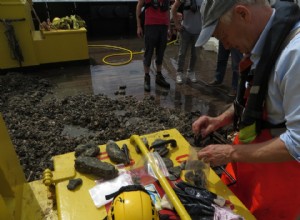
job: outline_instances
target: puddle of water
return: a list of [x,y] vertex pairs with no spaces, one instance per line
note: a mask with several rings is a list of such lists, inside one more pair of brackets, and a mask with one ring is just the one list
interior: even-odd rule
[[[53,69],[46,70],[41,74],[48,73],[47,77],[54,81],[57,85],[52,96],[58,98],[62,98],[66,96],[70,96],[82,93],[87,94],[104,94],[111,98],[116,98],[121,95],[116,95],[120,86],[126,86],[125,91],[126,95],[132,96],[141,101],[146,96],[150,95],[154,97],[157,104],[163,107],[172,108],[176,108],[185,111],[199,111],[203,114],[215,115],[222,111],[225,105],[233,101],[227,95],[226,87],[222,88],[213,88],[205,86],[205,82],[211,81],[215,70],[216,59],[216,54],[208,52],[202,50],[199,54],[199,60],[196,65],[196,74],[198,79],[197,83],[186,82],[181,85],[176,84],[175,79],[177,61],[178,47],[174,46],[169,46],[166,50],[163,67],[163,73],[170,85],[169,91],[155,84],[155,72],[154,61],[150,67],[151,83],[151,93],[144,92],[143,83],[144,85],[144,75],[142,59],[142,55],[135,56],[136,59],[125,65],[116,66],[104,65],[88,65],[82,66],[60,67]],[[91,56],[99,59],[105,55],[108,51],[93,49]],[[122,43],[130,47],[137,46],[136,40],[127,40]],[[224,84],[228,82],[231,74],[229,73],[225,78]],[[109,44],[117,44],[114,41]]]
[[134,95],[143,89],[143,72],[139,70],[143,68],[141,61],[133,61],[126,65],[118,66],[98,65],[90,67],[92,84],[93,92],[95,94],[104,94],[110,97],[115,97],[115,92],[119,90],[119,87],[125,85],[126,87],[126,95]]
[[[163,107],[172,108],[178,108],[185,111],[199,111],[206,115],[210,110],[210,105],[209,101],[202,100],[198,91],[194,88],[192,88],[188,85],[178,86],[167,70],[168,69],[163,69],[166,79],[170,84],[170,89],[166,89],[156,85],[155,82],[155,72],[154,67],[151,67],[151,93],[144,92],[143,84],[144,82],[144,75],[142,61],[138,60],[135,60],[124,66],[115,66],[99,65],[90,67],[91,73],[93,92],[95,94],[104,94],[112,98],[118,97],[114,94],[118,91],[120,86],[125,85],[126,87],[126,95],[135,96],[138,100],[142,100],[146,96],[150,95],[154,96],[157,104]],[[173,58],[173,63],[175,62]]]
[[94,135],[92,134],[94,133],[89,130],[85,128],[83,128],[79,126],[65,125],[63,131],[62,130],[62,135],[64,135],[76,138],[77,137],[81,136],[82,135]]

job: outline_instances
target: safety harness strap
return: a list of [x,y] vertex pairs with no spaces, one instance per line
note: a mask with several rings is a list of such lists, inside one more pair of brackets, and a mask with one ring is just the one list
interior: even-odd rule
[[196,0],[190,0],[190,3],[189,4],[185,4],[183,8],[183,10],[190,10],[195,13],[197,10],[200,10],[201,5],[197,5],[197,4]]
[[150,7],[154,8],[155,9],[160,9],[162,11],[167,11],[169,8],[170,4],[170,0],[163,0],[162,2],[158,0],[150,0],[150,2],[146,2],[144,5],[144,10],[145,10]]

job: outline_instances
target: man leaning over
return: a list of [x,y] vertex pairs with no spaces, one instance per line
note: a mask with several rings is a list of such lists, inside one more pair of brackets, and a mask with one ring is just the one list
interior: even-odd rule
[[[241,80],[238,93],[233,106],[217,117],[201,116],[192,125],[193,132],[197,135],[206,136],[210,133],[224,126],[234,122],[235,127],[239,130],[232,145],[209,145],[198,152],[198,158],[206,160],[214,166],[228,164],[226,168],[236,179],[236,184],[232,185],[231,189],[257,218],[265,220],[288,219],[296,219],[300,212],[300,164],[300,78],[300,11],[297,4],[277,1],[273,9],[266,0],[204,0],[201,8],[202,16],[202,30],[195,46],[202,46],[212,35],[220,40],[226,49],[235,48],[241,52],[248,55],[240,64]],[[223,181],[227,182],[226,177],[222,177]]]

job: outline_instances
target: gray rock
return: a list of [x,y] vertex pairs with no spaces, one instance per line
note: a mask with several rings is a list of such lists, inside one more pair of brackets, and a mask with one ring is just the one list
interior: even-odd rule
[[113,162],[117,163],[121,163],[125,164],[127,162],[127,158],[126,155],[119,147],[114,141],[110,140],[109,140],[106,145],[106,151],[109,157]]
[[112,164],[105,162],[100,161],[98,158],[92,157],[87,157],[81,156],[75,159],[75,168],[77,171],[82,173],[95,175],[96,177],[101,178],[105,180],[108,180],[114,178],[118,175],[118,170]]
[[68,190],[75,190],[78,186],[82,185],[82,179],[80,178],[75,178],[77,179],[73,179],[69,180],[69,182],[67,186]]
[[173,175],[178,178],[180,177],[181,171],[182,170],[180,166],[175,166],[177,167],[172,167],[168,168],[169,173]]
[[161,159],[164,161],[164,162],[167,168],[173,167],[174,165],[173,161],[169,158],[165,158],[167,157]]
[[75,157],[82,156],[94,157],[98,155],[100,153],[100,149],[96,144],[92,143],[88,143],[86,144],[80,144],[76,147],[74,151],[75,151]]

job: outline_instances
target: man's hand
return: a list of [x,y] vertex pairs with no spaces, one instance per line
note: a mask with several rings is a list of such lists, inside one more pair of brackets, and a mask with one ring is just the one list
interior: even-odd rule
[[179,32],[183,31],[184,29],[184,27],[179,23],[175,25],[175,29]]
[[220,128],[229,124],[232,123],[234,113],[234,109],[232,104],[229,109],[228,109],[220,115],[216,117],[212,117],[204,115],[198,118],[192,125],[192,129],[195,135],[201,135],[202,137],[206,137],[206,136]]
[[192,124],[192,129],[195,135],[202,135],[200,136],[205,137],[209,134],[216,130],[217,126],[217,121],[215,118],[208,116],[205,115],[200,117]]
[[232,162],[232,160],[231,156],[234,151],[234,149],[233,145],[208,145],[208,146],[200,150],[199,150],[197,154],[199,159],[203,159],[204,161],[205,162],[210,163],[211,166],[217,166],[224,165],[230,162]]
[[141,38],[143,37],[143,31],[142,27],[137,27],[137,35],[140,39]]

